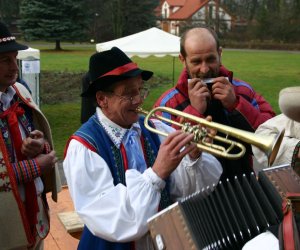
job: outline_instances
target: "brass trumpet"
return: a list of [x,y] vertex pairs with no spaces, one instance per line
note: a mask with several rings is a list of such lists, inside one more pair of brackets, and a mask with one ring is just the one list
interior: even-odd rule
[[[246,149],[244,145],[233,140],[228,139],[228,135],[232,137],[257,147],[267,155],[269,166],[271,166],[275,159],[279,149],[284,134],[284,130],[280,131],[276,136],[258,136],[253,133],[214,122],[211,122],[201,118],[167,107],[157,107],[148,112],[139,107],[136,111],[146,116],[144,122],[147,129],[153,132],[165,136],[169,135],[167,133],[157,130],[149,125],[149,119],[154,118],[178,126],[184,131],[194,134],[193,142],[196,143],[197,147],[203,151],[210,153],[216,156],[231,159],[240,159],[245,153]],[[190,123],[180,123],[164,117],[155,114],[157,111],[169,113],[178,117],[183,117],[185,121],[188,120],[196,123],[200,125],[190,125]],[[208,132],[206,128],[213,129],[226,135],[225,137],[214,135]],[[207,142],[207,138],[211,138],[212,140],[221,142],[228,146],[228,148],[212,143]],[[238,153],[230,153],[235,149],[239,149]]]

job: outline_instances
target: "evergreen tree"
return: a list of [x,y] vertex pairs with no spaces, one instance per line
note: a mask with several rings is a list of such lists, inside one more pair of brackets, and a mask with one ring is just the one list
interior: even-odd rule
[[159,0],[145,0],[141,1],[129,0],[88,0],[90,8],[90,16],[94,17],[94,28],[97,42],[103,41],[107,41],[113,39],[125,36],[156,26],[156,17],[154,11],[158,4],[159,4]]
[[52,41],[56,43],[55,50],[61,50],[61,41],[84,41],[86,38],[86,34],[88,22],[88,16],[86,13],[87,8],[84,0],[45,0],[41,1],[37,0],[24,0],[21,2],[20,11],[21,19],[19,25],[20,29],[24,34],[24,38],[29,41],[36,40],[41,40]]
[[22,0],[0,0],[0,20],[6,23],[6,24],[10,24],[18,17],[19,13],[19,9],[20,1]]

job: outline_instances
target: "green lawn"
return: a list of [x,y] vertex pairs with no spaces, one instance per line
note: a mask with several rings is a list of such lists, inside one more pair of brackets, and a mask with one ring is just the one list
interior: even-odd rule
[[88,69],[88,65],[90,56],[95,52],[91,50],[86,50],[76,51],[70,50],[68,51],[63,51],[54,53],[53,51],[41,51],[41,60],[40,58],[41,65],[41,69],[47,71],[69,71],[76,72],[87,71]]
[[249,82],[257,92],[263,95],[278,114],[280,111],[278,105],[278,98],[280,90],[286,87],[300,85],[300,53],[286,52],[274,52],[266,51],[262,52],[256,51],[225,51],[223,58],[223,63],[235,72],[234,76]]
[[71,134],[77,130],[80,125],[80,119],[79,121],[80,113],[80,105],[77,103],[62,103],[64,104],[46,105],[42,105],[42,110],[46,116],[50,124],[52,131],[53,138],[56,152],[59,158],[62,159],[63,157],[64,148],[68,139]]
[[[278,102],[279,91],[283,88],[290,86],[295,86],[300,84],[300,53],[275,51],[253,51],[225,50],[223,53],[222,63],[229,69],[234,71],[234,76],[250,83],[257,92],[263,95],[272,106],[277,113],[279,113]],[[51,105],[42,105],[42,109],[48,118],[52,128],[54,141],[59,158],[62,159],[63,151],[66,142],[68,138],[80,125],[79,121],[80,113],[80,102],[77,101],[73,103],[66,103]],[[68,48],[61,52],[57,52],[47,49],[41,48],[41,69],[49,71],[58,71],[83,72],[87,71],[89,58],[96,51],[90,46],[86,47],[74,48]],[[181,64],[177,58],[173,61],[173,57],[168,56],[161,58],[154,57],[144,58],[133,57],[133,61],[137,62],[142,68],[154,71],[155,75],[168,79],[165,83],[156,85],[151,89],[151,93],[145,102],[144,107],[149,110],[152,105],[162,92],[173,86],[173,63],[174,61],[174,78],[176,80],[182,68]],[[31,46],[37,48],[38,46]]]

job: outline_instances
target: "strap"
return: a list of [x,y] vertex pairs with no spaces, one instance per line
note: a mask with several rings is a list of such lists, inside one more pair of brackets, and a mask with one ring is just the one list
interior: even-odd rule
[[292,203],[293,199],[299,199],[300,195],[300,193],[288,193],[290,192],[286,193],[286,199],[283,200],[282,205],[282,209],[284,217],[282,222],[283,228],[283,237],[284,249],[287,250],[295,250],[295,231],[294,233],[295,226]]
[[300,193],[296,193],[288,192],[286,194],[286,198],[291,200],[293,203],[293,200],[299,200],[300,198]]
[[14,146],[15,152],[18,160],[22,160],[25,158],[24,157],[21,152],[22,140],[19,128],[18,121],[17,117],[22,115],[24,114],[24,110],[20,107],[19,106],[19,102],[15,102],[12,106],[1,114],[0,115],[0,119],[7,119],[8,124]]
[[291,207],[290,200],[284,200],[283,203],[284,218],[283,219],[283,230],[284,248],[286,250],[295,250],[294,244],[293,219],[293,215]]

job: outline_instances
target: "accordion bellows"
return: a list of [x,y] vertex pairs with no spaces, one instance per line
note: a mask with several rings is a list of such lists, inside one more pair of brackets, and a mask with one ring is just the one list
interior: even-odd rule
[[253,174],[249,177],[244,176],[240,179],[234,178],[225,182],[219,182],[218,185],[210,187],[185,198],[162,211],[148,220],[148,224],[156,249],[162,250],[165,249],[180,250],[185,249],[189,250],[194,249],[241,249],[245,243],[272,226],[276,226],[282,221],[283,217],[281,205],[285,192],[300,192],[300,180],[297,174],[288,166],[283,166],[259,172],[258,178]]

